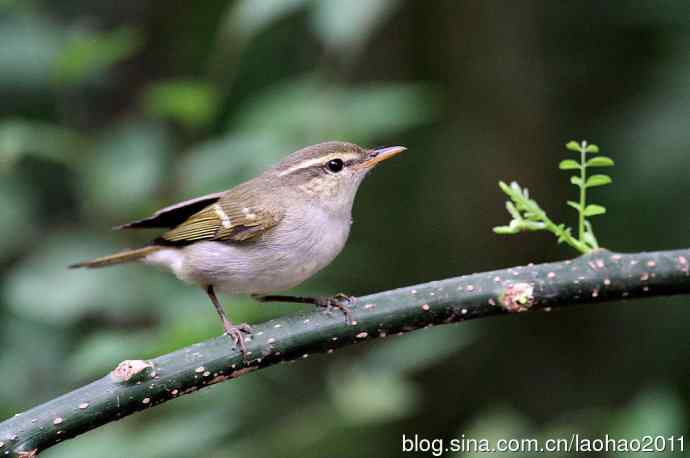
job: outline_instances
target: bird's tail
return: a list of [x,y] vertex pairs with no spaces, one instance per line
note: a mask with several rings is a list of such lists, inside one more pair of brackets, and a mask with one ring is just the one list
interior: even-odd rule
[[77,263],[69,266],[69,268],[99,268],[139,260],[161,249],[162,247],[153,245],[135,249],[127,250],[107,256],[97,258],[93,260]]

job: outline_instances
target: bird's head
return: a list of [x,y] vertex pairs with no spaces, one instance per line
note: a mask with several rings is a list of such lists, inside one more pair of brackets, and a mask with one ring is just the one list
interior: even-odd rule
[[366,149],[352,143],[332,141],[309,146],[294,152],[270,171],[272,176],[282,185],[295,189],[309,200],[316,203],[333,212],[350,212],[358,188],[366,174],[379,163],[398,154],[407,148],[399,146],[371,149]]

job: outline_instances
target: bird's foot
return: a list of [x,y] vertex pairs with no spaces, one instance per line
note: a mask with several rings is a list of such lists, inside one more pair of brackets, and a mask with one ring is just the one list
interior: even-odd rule
[[253,328],[247,323],[242,323],[237,325],[233,325],[230,321],[224,319],[223,324],[224,330],[224,334],[230,336],[235,344],[240,350],[243,355],[246,356],[247,352],[244,338],[246,334],[250,334],[253,332]]
[[347,324],[351,324],[354,322],[352,312],[349,306],[353,304],[356,299],[354,296],[350,296],[343,293],[339,293],[333,296],[320,297],[314,298],[314,304],[325,309],[328,314],[332,313],[333,309],[339,309],[345,316]]

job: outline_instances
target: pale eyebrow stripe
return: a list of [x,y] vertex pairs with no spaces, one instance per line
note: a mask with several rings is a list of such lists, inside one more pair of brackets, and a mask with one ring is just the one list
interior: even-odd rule
[[352,159],[356,159],[360,157],[360,153],[334,153],[323,157],[311,159],[303,161],[296,165],[282,172],[277,176],[281,176],[280,177],[288,175],[297,171],[312,167],[316,165],[320,165],[332,159],[338,158],[344,160],[342,161],[347,161]]

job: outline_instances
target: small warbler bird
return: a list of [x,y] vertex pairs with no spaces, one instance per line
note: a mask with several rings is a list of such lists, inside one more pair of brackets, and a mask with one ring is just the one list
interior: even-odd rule
[[251,333],[251,327],[245,323],[234,325],[229,319],[216,295],[216,291],[228,294],[249,294],[261,302],[274,301],[309,303],[324,307],[340,308],[350,320],[349,296],[341,294],[331,297],[302,297],[269,295],[274,292],[289,289],[300,284],[330,263],[341,251],[347,240],[352,222],[351,214],[355,195],[364,177],[379,163],[407,149],[400,146],[376,149],[366,149],[351,143],[331,141],[307,147],[293,153],[262,174],[227,191],[206,195],[163,208],[149,217],[120,226],[115,229],[166,228],[166,232],[146,246],[75,264],[71,268],[96,268],[135,261],[162,267],[172,271],[179,279],[205,289],[221,320],[225,331],[245,353],[243,333]]

